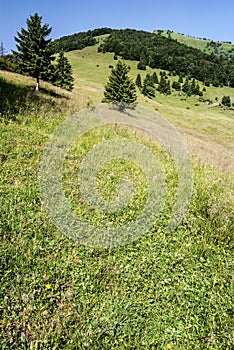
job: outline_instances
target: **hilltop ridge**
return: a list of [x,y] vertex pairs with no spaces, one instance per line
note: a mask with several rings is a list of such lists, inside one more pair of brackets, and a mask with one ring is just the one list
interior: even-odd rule
[[234,45],[232,42],[228,41],[220,41],[207,38],[203,37],[203,38],[191,36],[192,35],[186,35],[182,33],[178,33],[168,29],[169,30],[163,30],[157,29],[153,31],[155,32],[153,33],[160,33],[164,36],[170,38],[171,38],[188,46],[190,46],[198,49],[208,54],[222,55],[225,59],[232,58],[234,55]]

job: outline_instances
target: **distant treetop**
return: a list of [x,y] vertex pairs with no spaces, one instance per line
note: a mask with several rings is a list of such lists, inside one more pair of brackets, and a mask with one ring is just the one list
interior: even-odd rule
[[81,49],[85,48],[85,47],[94,45],[98,42],[97,41],[95,37],[98,36],[106,34],[110,34],[113,30],[110,28],[97,28],[97,29],[86,31],[88,32],[81,32],[66,36],[64,36],[58,39],[56,39],[52,42],[52,46],[54,53],[58,53],[62,51],[65,52]]

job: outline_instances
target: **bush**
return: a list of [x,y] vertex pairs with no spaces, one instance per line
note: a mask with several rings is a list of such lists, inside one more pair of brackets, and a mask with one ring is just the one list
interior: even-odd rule
[[218,80],[214,80],[213,83],[214,88],[215,87],[219,87],[219,81]]
[[222,105],[226,106],[227,107],[231,107],[231,101],[230,96],[223,96],[222,101]]
[[144,63],[140,62],[139,62],[137,66],[137,69],[142,70],[146,70],[146,67]]
[[178,82],[174,81],[172,84],[172,88],[178,91],[182,90],[181,89],[181,84]]

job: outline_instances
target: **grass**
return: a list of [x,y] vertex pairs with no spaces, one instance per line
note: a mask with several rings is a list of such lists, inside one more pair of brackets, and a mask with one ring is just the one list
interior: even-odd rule
[[[214,53],[217,54],[221,54],[227,57],[232,57],[234,53],[234,44],[224,42],[220,42],[206,38],[196,38],[191,36],[178,33],[171,31],[169,36],[173,39],[177,40],[182,43],[192,47],[196,48],[203,51],[208,54]],[[163,29],[162,34],[163,35],[168,37],[168,31]],[[210,45],[208,45],[212,42],[216,43],[217,48],[216,50],[214,46]]]
[[[179,96],[178,92],[173,92],[171,96],[162,95],[156,92],[156,97],[150,100],[138,92],[138,103],[154,109],[175,126],[183,137],[187,140],[189,134],[193,133],[188,144],[189,149],[192,154],[199,157],[203,161],[204,159],[209,162],[213,166],[221,168],[223,170],[233,171],[234,167],[232,154],[233,154],[234,135],[232,129],[234,115],[233,110],[222,110],[215,102],[216,96],[219,103],[224,95],[229,95],[234,102],[234,92],[232,88],[225,87],[216,88],[212,86],[206,88],[203,99],[213,101],[210,105],[206,102],[200,102],[198,97],[191,97],[187,98],[183,94]],[[67,55],[72,65],[75,79],[75,92],[85,95],[88,98],[95,104],[102,101],[104,87],[111,70],[108,66],[113,66],[117,63],[113,58],[113,53],[97,53],[97,46],[92,47],[88,47],[83,50],[69,52]],[[147,67],[146,71],[138,71],[136,61],[125,61],[131,67],[130,74],[134,82],[138,73],[141,73],[142,81],[147,73],[152,74],[155,70],[159,78],[160,70]],[[210,150],[216,155],[209,157],[207,154],[206,149]],[[178,80],[178,77],[168,77],[171,81]],[[202,89],[203,84],[199,83]],[[222,158],[225,153],[225,159]]]
[[[228,172],[221,172],[218,167],[220,159],[210,166],[208,160],[203,164],[193,158],[194,190],[189,209],[183,220],[174,232],[168,234],[166,227],[175,195],[177,176],[170,154],[143,134],[136,135],[130,130],[119,128],[103,127],[87,133],[81,137],[67,155],[63,175],[63,186],[72,203],[74,211],[90,218],[90,209],[81,201],[77,181],[77,169],[85,154],[101,141],[110,140],[118,136],[137,141],[150,148],[159,161],[167,179],[167,197],[163,212],[153,228],[139,239],[126,246],[106,249],[91,248],[70,240],[53,225],[42,203],[37,175],[43,149],[51,134],[67,115],[86,106],[88,101],[99,102],[102,96],[103,86],[110,71],[109,65],[115,63],[112,55],[95,54],[93,47],[67,54],[73,65],[76,80],[75,91],[69,94],[45,84],[38,100],[32,91],[35,82],[29,78],[0,72],[5,87],[0,96],[5,98],[14,87],[16,93],[10,95],[12,99],[20,102],[13,119],[9,113],[1,121],[0,195],[1,269],[1,302],[0,341],[2,349],[165,349],[231,349],[233,345],[232,319],[233,315],[233,271],[233,176]],[[179,97],[173,95],[166,99],[157,95],[154,101],[140,97],[140,102],[157,110],[178,128],[188,144],[197,136],[214,150],[231,152],[232,139],[231,126],[233,118],[232,112],[202,105],[198,111],[192,107],[194,100],[181,101]],[[130,162],[120,162],[110,163],[100,172],[98,180],[99,192],[107,199],[116,195],[115,186],[121,176],[129,176],[133,181],[136,193],[131,205],[114,217],[105,217],[106,223],[112,218],[119,222],[131,218],[133,208],[141,207],[144,202],[144,174]],[[103,217],[93,210],[91,220],[97,225],[103,224]],[[135,62],[131,62],[131,75],[136,76]],[[27,110],[19,108],[26,95]]]

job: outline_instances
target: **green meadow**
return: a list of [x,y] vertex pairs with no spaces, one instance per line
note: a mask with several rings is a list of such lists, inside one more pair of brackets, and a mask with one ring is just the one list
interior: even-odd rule
[[[145,176],[139,167],[129,161],[108,162],[99,174],[97,181],[99,194],[109,201],[116,194],[116,186],[123,176],[132,180],[136,192],[128,206],[118,213],[103,216],[84,203],[80,194],[77,173],[82,160],[88,152],[101,142],[120,137],[135,141],[151,149],[166,177],[167,190],[164,208],[153,227],[138,239],[127,245],[104,249],[88,246],[70,239],[56,228],[49,216],[41,197],[38,173],[43,151],[54,130],[69,116],[87,107],[92,107],[101,102],[106,81],[116,62],[111,54],[98,53],[96,46],[66,53],[73,68],[75,83],[74,92],[67,92],[42,81],[40,93],[35,94],[33,90],[35,83],[33,79],[12,73],[0,71],[1,97],[0,140],[0,174],[1,290],[0,349],[88,349],[92,350],[109,349],[173,349],[177,350],[228,349],[233,348],[233,175],[233,129],[234,111],[218,105],[224,95],[229,95],[234,103],[234,89],[207,87],[203,97],[205,102],[199,101],[198,97],[187,97],[174,91],[169,97],[156,92],[156,98],[148,99],[138,92],[138,104],[150,108],[174,125],[189,150],[193,171],[193,191],[188,210],[176,229],[170,233],[166,228],[176,196],[178,177],[175,163],[169,151],[144,133],[135,133],[132,129],[107,126],[88,131],[78,139],[66,156],[63,172],[63,187],[75,213],[96,226],[112,224],[120,225],[133,219],[145,204],[147,187]],[[134,81],[139,72],[143,79],[146,74],[155,71],[149,68],[145,71],[137,71],[137,62],[126,61],[131,68],[129,73]],[[168,76],[171,82],[179,77]]]
[[168,36],[168,34],[171,38],[176,40],[189,46],[196,48],[205,52],[208,54],[214,53],[217,54],[221,54],[226,56],[229,57],[233,54],[234,50],[234,46],[232,43],[224,42],[215,42],[208,38],[197,38],[178,33],[171,31],[163,30],[161,35]]

